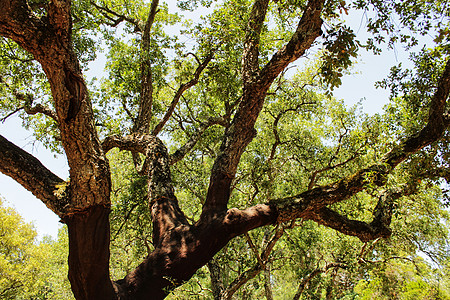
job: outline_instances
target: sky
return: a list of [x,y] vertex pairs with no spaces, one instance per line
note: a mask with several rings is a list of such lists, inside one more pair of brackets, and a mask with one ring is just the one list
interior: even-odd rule
[[[374,83],[386,77],[391,66],[407,59],[409,54],[400,49],[396,51],[384,51],[382,55],[374,56],[363,52],[351,74],[344,77],[342,86],[336,90],[334,94],[337,99],[344,99],[346,105],[352,106],[362,99],[364,111],[369,114],[380,113],[383,106],[387,103],[389,95],[388,91],[374,88]],[[57,217],[53,212],[46,208],[44,204],[12,179],[0,173],[0,194],[6,204],[15,208],[27,222],[32,222],[37,230],[40,238],[47,234],[56,238],[58,230],[62,225]],[[49,169],[63,179],[68,179],[68,167],[64,156],[54,154],[47,150],[38,142],[34,142],[32,134],[21,127],[21,121],[16,117],[10,117],[4,123],[0,123],[0,134],[17,145],[35,156]],[[100,78],[104,64],[104,57],[91,64],[91,70],[87,73],[88,77],[96,76]],[[361,22],[362,15],[354,15],[351,20],[355,25]]]

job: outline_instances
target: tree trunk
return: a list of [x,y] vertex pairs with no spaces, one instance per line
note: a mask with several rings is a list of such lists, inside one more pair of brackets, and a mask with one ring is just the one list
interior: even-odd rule
[[[113,136],[100,143],[94,123],[93,110],[72,41],[71,0],[54,0],[46,2],[45,17],[38,17],[25,0],[0,0],[0,35],[14,41],[33,55],[41,65],[49,81],[55,110],[54,115],[70,170],[70,182],[64,182],[40,164],[30,155],[11,145],[6,139],[0,138],[0,170],[12,177],[37,196],[67,224],[69,232],[69,277],[75,297],[79,299],[163,299],[175,288],[186,281],[233,238],[257,227],[302,218],[314,221],[365,241],[390,235],[389,225],[392,213],[390,201],[379,200],[372,224],[349,219],[326,207],[349,198],[367,187],[367,178],[373,178],[374,185],[383,186],[390,171],[412,154],[442,137],[450,122],[446,113],[446,102],[450,89],[450,62],[446,67],[431,102],[428,123],[420,132],[403,141],[377,163],[338,181],[302,193],[244,209],[228,208],[232,185],[242,155],[256,134],[255,125],[271,85],[290,63],[302,56],[322,33],[322,11],[325,0],[308,0],[296,29],[289,41],[275,53],[263,67],[259,56],[260,38],[269,4],[269,0],[255,0],[249,17],[248,32],[243,45],[242,66],[242,95],[232,119],[226,127],[219,152],[212,168],[209,187],[200,218],[195,224],[190,224],[179,207],[170,178],[169,157],[164,145],[154,136],[148,135],[152,104],[151,65],[142,73],[147,83],[143,86],[140,117],[135,134],[141,134],[122,138]],[[109,220],[111,187],[109,165],[105,153],[113,147],[144,154],[148,179],[149,205],[151,209],[155,250],[133,271],[124,278],[112,283],[109,276]],[[238,278],[221,295],[227,299],[242,285],[261,271],[262,266],[256,266]],[[193,85],[209,59],[197,69],[193,80],[182,86],[173,102],[173,108],[184,90]],[[296,295],[298,299],[311,278],[327,270],[317,269],[303,279]],[[172,107],[154,131],[156,136],[173,112]],[[150,16],[155,17],[158,0],[153,0]],[[270,274],[267,274],[267,298],[270,299]],[[149,17],[147,32],[153,20]]]
[[273,300],[273,294],[271,282],[271,277],[270,266],[268,265],[265,266],[264,275],[264,281],[265,295],[267,300]]
[[109,269],[109,244],[110,240],[109,223],[109,214],[110,210],[101,206],[97,206],[89,209],[80,214],[69,216],[64,220],[68,227],[69,243],[69,278],[75,298],[78,299],[93,299],[104,300],[116,299],[113,286],[110,280]]
[[210,260],[231,238],[229,234],[223,230],[223,226],[220,225],[220,217],[215,222],[206,226],[190,226],[182,225],[166,232],[161,238],[160,242],[155,250],[132,272],[123,279],[116,282],[120,294],[119,299],[149,299],[150,294],[152,299],[164,299],[172,290],[191,278],[196,271]]

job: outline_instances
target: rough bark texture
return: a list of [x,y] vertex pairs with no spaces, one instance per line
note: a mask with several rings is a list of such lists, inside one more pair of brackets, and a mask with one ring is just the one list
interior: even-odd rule
[[34,194],[37,198],[42,200],[45,205],[59,216],[63,216],[66,212],[69,201],[66,192],[67,185],[64,181],[42,165],[40,161],[28,153],[7,140],[2,136],[0,136],[0,165],[0,171],[4,174],[9,176],[15,180],[28,190]]
[[267,8],[267,1],[256,1],[252,9],[253,18],[249,23],[250,32],[245,43],[242,65],[244,69],[251,69],[250,73],[244,76],[244,89],[240,104],[231,124],[225,132],[219,155],[215,161],[212,171],[207,195],[203,209],[202,218],[208,219],[209,215],[213,215],[218,211],[226,209],[230,193],[230,186],[235,174],[242,154],[247,146],[252,140],[256,133],[254,126],[257,118],[262,108],[267,92],[275,78],[286,68],[288,64],[301,56],[312,44],[321,32],[322,19],[320,17],[324,0],[313,0],[309,1],[295,33],[287,45],[277,52],[265,67],[259,70],[255,56],[258,52],[259,44],[259,33]]
[[134,127],[133,131],[137,132],[148,133],[152,114],[153,94],[153,85],[151,61],[151,53],[150,43],[151,37],[150,33],[154,20],[156,14],[159,1],[157,0],[153,0],[150,9],[142,34],[141,53],[141,86],[140,99],[139,112]]
[[209,270],[211,283],[212,292],[214,300],[219,300],[221,299],[221,295],[224,289],[224,283],[222,279],[222,274],[221,269],[218,263],[213,259],[209,261],[207,265]]
[[[87,90],[71,40],[71,30],[70,1],[52,0],[48,5],[48,14],[45,19],[36,17],[30,9],[26,1],[20,0],[1,0],[0,5],[0,34],[15,41],[26,50],[30,52],[41,65],[49,81],[53,98],[56,116],[62,143],[69,165],[70,183],[59,188],[54,184],[62,182],[53,176],[47,174],[34,178],[41,183],[31,185],[31,181],[23,179],[24,184],[56,213],[67,223],[69,231],[70,254],[69,259],[69,275],[74,293],[78,299],[107,299],[100,297],[98,291],[110,291],[112,286],[109,277],[109,225],[107,219],[110,203],[110,182],[109,167],[94,126],[92,109]],[[10,176],[14,178],[27,173],[25,166],[38,165],[30,155],[25,155],[15,148],[16,156],[21,155],[28,162],[22,162],[19,170],[14,171]],[[65,194],[63,202],[57,197],[58,193],[48,195],[55,187]],[[35,172],[47,173],[43,167],[38,166]],[[97,210],[106,210],[100,218]],[[93,238],[98,239],[100,244],[94,244]],[[40,174],[27,174],[28,178]],[[2,165],[7,164],[7,161],[2,160]],[[2,140],[2,145],[8,144]],[[9,159],[15,159],[10,154]],[[97,248],[101,243],[102,247]]]
[[[70,170],[70,180],[67,184],[48,170],[32,156],[0,136],[0,171],[12,177],[40,199],[69,226],[69,277],[76,299],[162,299],[173,289],[187,280],[233,238],[260,226],[285,222],[299,218],[309,219],[365,241],[390,235],[389,225],[392,212],[392,200],[400,194],[392,192],[380,198],[371,223],[352,220],[333,211],[326,206],[349,198],[367,187],[368,183],[383,186],[390,171],[410,155],[440,138],[450,123],[445,110],[450,88],[450,64],[447,65],[431,102],[428,123],[422,130],[385,155],[380,162],[332,184],[314,188],[299,194],[241,210],[234,208],[228,209],[231,188],[241,156],[255,135],[255,123],[262,109],[268,90],[277,76],[291,63],[303,55],[321,33],[323,0],[310,0],[289,42],[276,53],[265,66],[260,66],[259,51],[260,35],[268,8],[269,0],[255,0],[249,15],[248,32],[244,42],[242,61],[243,90],[238,107],[232,119],[212,120],[179,151],[169,155],[162,141],[156,137],[172,114],[183,92],[195,84],[213,56],[208,56],[199,66],[188,83],[180,87],[164,117],[151,134],[149,129],[152,101],[152,75],[148,57],[144,56],[141,70],[142,80],[141,105],[135,128],[129,136],[109,136],[100,144],[94,124],[92,107],[87,90],[71,40],[70,0],[53,0],[48,3],[48,15],[44,18],[35,17],[25,0],[0,0],[0,35],[13,40],[32,54],[41,65],[49,81],[53,98],[54,111],[40,110],[56,120]],[[115,147],[135,153],[140,153],[145,157],[142,170],[148,178],[149,205],[151,209],[155,250],[134,270],[123,279],[112,283],[109,274],[109,250],[110,172],[105,153]],[[191,225],[180,208],[172,184],[170,165],[183,157],[194,146],[205,129],[213,124],[220,124],[226,127],[220,150],[212,168],[209,187],[200,219]],[[274,243],[270,243],[260,258],[261,262],[242,274],[226,289],[221,292],[221,297],[227,299],[243,284],[262,270]],[[149,33],[157,10],[158,0],[153,0],[144,32],[143,49],[148,52]]]

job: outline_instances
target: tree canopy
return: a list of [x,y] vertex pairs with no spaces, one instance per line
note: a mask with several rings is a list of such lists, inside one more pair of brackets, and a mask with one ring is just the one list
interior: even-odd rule
[[[257,276],[263,279],[255,291],[271,300],[284,275],[293,287],[292,299],[320,294],[327,298],[356,292],[388,295],[393,288],[409,294],[442,295],[440,275],[432,279],[422,276],[416,287],[408,277],[396,286],[387,278],[403,278],[395,269],[412,272],[411,263],[431,273],[434,265],[422,260],[420,252],[442,267],[448,264],[448,138],[449,117],[447,103],[450,87],[449,38],[449,3],[442,1],[229,0],[177,1],[177,12],[157,0],[146,1],[62,0],[0,0],[0,113],[3,120],[17,113],[38,140],[54,152],[64,153],[69,167],[69,179],[59,178],[33,156],[0,135],[0,170],[30,191],[67,224],[69,283],[76,299],[160,299],[177,296],[177,286],[189,291],[194,273],[200,288],[207,272],[214,299],[229,299],[238,292],[243,300],[249,291],[241,287]],[[365,115],[358,107],[348,108],[332,95],[363,50],[378,54],[385,49],[415,49],[422,36],[429,39],[427,45],[410,55],[411,67],[393,66],[388,78],[376,84],[391,91],[390,101],[383,115]],[[352,11],[363,11],[369,38],[362,40],[346,20]],[[85,78],[87,67],[100,54],[107,58],[103,78]],[[204,14],[193,21],[182,16],[191,12]]]

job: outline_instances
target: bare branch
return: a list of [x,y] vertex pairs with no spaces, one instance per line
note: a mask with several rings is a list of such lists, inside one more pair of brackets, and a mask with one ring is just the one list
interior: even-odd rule
[[121,101],[122,107],[127,115],[131,120],[135,121],[133,115],[126,105],[125,101]]
[[362,263],[378,264],[379,263],[386,263],[391,260],[397,260],[395,259],[401,260],[405,260],[410,262],[414,264],[416,267],[417,268],[416,262],[412,258],[408,257],[394,256],[379,260],[368,260],[362,259]]
[[260,265],[261,269],[265,269],[265,262],[262,260],[257,248],[256,247],[253,242],[253,241],[248,232],[244,234],[244,238],[245,237],[247,242],[255,256],[257,260],[257,263]]
[[34,106],[32,106],[34,101],[34,99],[31,94],[27,94],[25,95],[20,93],[16,93],[15,95],[17,99],[22,101],[26,103],[23,107],[24,110],[27,114],[32,115],[39,113],[41,113],[47,116],[56,121],[57,121],[57,116],[55,112],[48,107],[41,105],[43,104],[38,104]]
[[194,148],[196,144],[201,138],[204,132],[210,127],[214,125],[219,125],[226,126],[226,119],[224,118],[212,118],[206,123],[202,124],[197,132],[191,136],[189,140],[181,147],[172,154],[170,156],[170,165],[174,164],[178,162],[188,153]]
[[[114,23],[110,24],[111,26],[115,27],[121,23],[122,21],[126,21],[134,25],[136,31],[143,31],[140,27],[139,21],[137,20],[122,14],[120,14],[114,11],[107,7],[98,5],[95,1],[90,1],[91,5],[93,5],[104,17],[113,22]],[[117,18],[115,19],[113,18],[109,15],[111,15]]]
[[295,107],[291,107],[281,111],[275,116],[269,111],[269,114],[274,118],[274,122],[272,126],[272,131],[275,139],[275,143],[272,146],[271,152],[269,156],[268,161],[274,160],[276,149],[279,145],[283,144],[280,139],[278,129],[278,125],[282,117],[289,112],[297,112],[301,106],[310,104],[314,104],[316,102],[303,102],[299,104],[298,103]]
[[0,120],[1,122],[5,122],[7,119],[21,110],[25,108],[23,107],[21,107],[9,113],[4,117]]
[[278,225],[275,231],[275,233],[271,240],[269,241],[260,256],[257,249],[248,233],[245,233],[245,237],[250,247],[254,253],[257,259],[257,263],[251,268],[240,274],[227,288],[222,291],[220,299],[230,299],[237,290],[245,284],[251,279],[257,276],[261,271],[266,269],[266,266],[269,260],[269,257],[276,243],[280,239],[284,232],[285,227],[281,225]]
[[236,292],[236,291],[250,280],[258,275],[261,271],[262,270],[260,265],[256,264],[254,267],[242,273],[222,292],[221,299],[227,300],[232,299],[232,297]]
[[152,135],[158,135],[166,123],[172,115],[174,111],[177,104],[185,91],[197,84],[200,76],[203,71],[212,59],[213,57],[213,53],[210,53],[204,60],[197,68],[193,75],[193,78],[188,82],[181,85],[175,95],[166,113],[162,119],[154,129],[153,128]]
[[133,211],[138,205],[138,203],[135,203],[130,209],[127,213],[122,223],[112,238],[112,240],[115,240],[120,233],[125,224],[127,223],[129,218],[130,218],[131,214]]
[[360,152],[356,151],[352,155],[345,160],[339,163],[332,165],[331,164],[331,159],[329,165],[321,169],[313,171],[313,172],[311,176],[310,182],[308,186],[308,190],[312,189],[314,187],[316,180],[317,175],[320,173],[327,171],[333,170],[337,168],[341,167],[356,159],[359,155],[359,153]]
[[261,259],[266,262],[267,262],[272,251],[275,245],[278,241],[283,235],[285,231],[285,226],[283,225],[278,224],[275,230],[275,233],[271,240],[268,243],[263,251],[261,255]]

